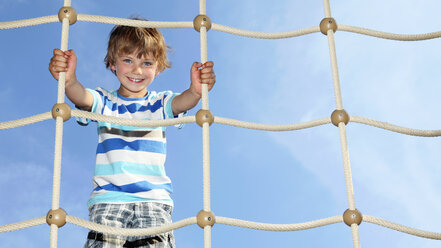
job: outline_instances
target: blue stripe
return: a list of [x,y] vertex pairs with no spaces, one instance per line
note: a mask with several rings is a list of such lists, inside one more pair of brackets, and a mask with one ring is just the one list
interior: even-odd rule
[[121,161],[123,162],[116,162],[109,164],[96,164],[95,169],[95,176],[111,175],[120,174],[125,174],[127,173],[139,175],[162,176],[166,176],[166,174],[163,166],[159,165],[144,164],[127,162]]
[[128,142],[122,139],[116,138],[111,138],[113,139],[108,139],[98,144],[97,150],[97,154],[102,153],[106,153],[113,150],[121,150],[136,151],[140,151],[157,153],[166,154],[166,146],[164,142],[157,141],[143,140],[139,140]]
[[103,103],[104,107],[102,108],[106,107],[112,111],[118,111],[118,113],[123,114],[127,112],[131,113],[132,114],[138,112],[143,112],[149,110],[153,113],[155,112],[162,107],[162,103],[159,99],[153,103],[153,104],[149,102],[147,105],[142,105],[137,103],[133,103],[128,105],[123,104],[118,106],[118,104],[114,102],[113,102],[106,96],[104,96]]
[[163,184],[153,184],[146,181],[142,181],[134,183],[125,185],[118,186],[113,184],[109,184],[101,186],[95,187],[94,191],[106,190],[107,191],[114,191],[118,192],[135,193],[144,192],[156,189],[163,189],[170,193],[173,191],[171,183]]
[[169,198],[163,199],[155,199],[143,198],[135,195],[129,194],[122,192],[108,192],[106,193],[101,195],[97,195],[89,199],[88,204],[88,206],[90,206],[97,203],[120,202],[127,202],[146,201],[157,201],[173,205],[173,200]]

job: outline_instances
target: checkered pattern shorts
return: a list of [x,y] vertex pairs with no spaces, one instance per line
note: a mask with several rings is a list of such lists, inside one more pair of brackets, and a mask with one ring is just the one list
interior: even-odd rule
[[[89,209],[89,220],[92,222],[113,227],[126,228],[144,228],[160,226],[171,223],[171,217],[172,207],[164,204],[151,202],[134,202],[136,203],[114,204],[101,203],[92,205]],[[84,248],[120,248],[124,247],[143,248],[174,248],[174,237],[172,232],[160,234],[154,236],[132,237],[109,235],[90,231]]]

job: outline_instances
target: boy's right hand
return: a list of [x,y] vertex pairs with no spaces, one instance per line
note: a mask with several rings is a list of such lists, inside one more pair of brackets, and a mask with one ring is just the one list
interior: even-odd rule
[[53,54],[54,54],[50,61],[49,66],[49,70],[53,77],[57,80],[59,80],[59,73],[62,72],[66,72],[66,84],[70,84],[68,83],[76,79],[76,75],[75,72],[76,68],[77,58],[74,51],[73,50],[69,50],[64,52],[59,49],[54,49]]

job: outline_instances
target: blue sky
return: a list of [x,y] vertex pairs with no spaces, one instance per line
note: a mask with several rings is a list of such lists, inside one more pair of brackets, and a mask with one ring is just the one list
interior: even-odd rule
[[[347,206],[338,131],[332,124],[294,132],[265,132],[213,124],[210,129],[212,198],[212,210],[216,215],[268,223],[297,223],[341,215]],[[320,33],[282,40],[262,40],[240,37],[211,30],[208,34],[208,59],[215,61],[217,83],[210,95],[210,109],[217,116],[261,123],[281,124],[304,122],[329,116],[335,108],[327,38]],[[335,37],[344,107],[350,115],[361,116],[417,129],[440,129],[439,99],[441,71],[437,68],[441,61],[438,51],[441,44],[440,39],[415,42],[392,41],[339,31]],[[347,128],[356,206],[362,213],[428,231],[441,232],[441,196],[439,138],[411,137],[351,122]],[[44,216],[51,206],[55,121],[49,121],[0,132],[0,198],[0,225]],[[53,48],[60,46],[60,22],[32,27],[0,31],[0,83],[0,122],[21,118],[49,111],[56,100],[56,84],[47,69]],[[419,1],[378,0],[358,1],[331,1],[331,12],[337,23],[363,27],[387,32],[412,34],[439,31],[441,2],[433,0]],[[214,23],[255,31],[282,32],[317,26],[324,15],[322,1],[250,1],[207,1],[207,13]],[[173,217],[175,221],[196,215],[202,207],[202,181],[201,128],[195,124],[187,124],[183,130],[168,127],[168,154],[166,169],[173,182],[175,206]],[[80,127],[72,118],[64,128],[61,195],[60,205],[68,214],[86,219],[88,214],[86,202],[90,194],[97,136],[94,126]],[[217,225],[213,229],[213,247],[353,247],[350,229],[342,223],[305,231],[277,233]],[[78,56],[77,76],[86,87],[103,86],[110,89],[118,88],[118,80],[105,67],[103,62],[108,34],[113,25],[79,22],[70,27],[69,48],[75,49]],[[72,5],[79,13],[126,18],[135,14],[154,21],[191,21],[199,13],[198,1],[125,1],[107,0],[104,6],[102,1],[73,0]],[[150,89],[180,92],[188,88],[190,63],[199,59],[199,34],[191,29],[161,29],[168,43],[173,49],[169,56],[173,67],[160,75]],[[363,247],[439,247],[441,242],[411,236],[368,223],[361,223],[360,238]],[[0,22],[53,15],[62,7],[62,1],[0,0]],[[49,229],[47,224],[0,235],[3,247],[49,247]],[[82,247],[88,230],[69,224],[60,229],[58,247]],[[203,247],[203,231],[196,225],[175,231],[178,248]],[[195,114],[200,105],[189,113]]]

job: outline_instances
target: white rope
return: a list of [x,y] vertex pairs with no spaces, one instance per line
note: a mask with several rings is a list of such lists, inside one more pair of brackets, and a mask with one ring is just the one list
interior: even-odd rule
[[297,231],[310,229],[327,225],[343,222],[343,216],[336,216],[328,218],[307,222],[294,224],[270,224],[264,223],[254,222],[243,220],[224,217],[216,216],[216,224],[222,224],[259,230],[284,232],[285,231]]
[[186,123],[190,123],[195,122],[195,116],[188,116],[180,118],[169,119],[163,120],[139,120],[127,119],[115,117],[107,116],[90,112],[78,110],[72,110],[71,113],[72,116],[77,117],[89,119],[98,121],[130,126],[147,127],[151,127],[168,126]]
[[[69,24],[69,20],[65,17],[62,22],[62,26],[61,41],[60,49],[63,51],[67,51],[68,45]],[[57,103],[64,103],[65,93],[65,85],[66,73],[64,72],[59,73],[58,88]]]
[[169,232],[186,226],[192,225],[197,223],[197,218],[195,217],[188,218],[166,225],[158,227],[148,228],[140,228],[132,229],[111,227],[87,221],[77,217],[68,215],[66,218],[66,222],[88,229],[93,230],[97,232],[114,235],[129,236],[146,236]]
[[33,219],[32,219],[20,222],[4,225],[0,225],[0,233],[14,231],[22,229],[39,225],[47,223],[46,222],[46,217],[41,217]]
[[[338,124],[343,164],[346,189],[349,208],[351,210],[355,210],[355,203],[350,162],[349,155],[349,150],[347,142],[346,124],[342,122]],[[331,67],[334,90],[335,99],[336,103],[336,110],[343,110],[343,103],[342,99],[340,82],[338,70],[338,66],[336,52],[334,32],[331,28],[327,32],[329,51],[331,63]],[[358,225],[354,224],[351,229],[352,233],[353,241],[353,248],[359,248],[360,246],[359,233],[358,229]],[[329,0],[323,0],[324,4],[325,14],[326,17],[331,17],[331,11],[330,7]]]
[[43,121],[47,120],[52,118],[52,114],[49,112],[45,112],[47,113],[44,113],[25,118],[10,121],[2,122],[0,124],[0,130],[4,129],[8,129],[18,127],[27,125]]
[[313,33],[320,32],[320,28],[317,26],[299,30],[284,32],[278,32],[274,33],[268,32],[262,32],[250,31],[231,27],[219,24],[212,23],[212,30],[215,30],[236,35],[253,38],[266,39],[281,39],[301,36]]
[[50,248],[57,248],[58,232],[58,226],[54,224],[51,224],[50,227]]
[[327,33],[329,49],[330,58],[331,62],[332,76],[334,88],[334,92],[336,104],[336,109],[340,109],[339,110],[343,109],[343,105],[342,100],[340,85],[338,69],[337,61],[335,44],[334,33],[332,29],[329,29]]
[[434,137],[441,136],[441,130],[422,130],[407,128],[395,125],[385,122],[369,119],[364,117],[354,116],[350,116],[350,121],[368,125],[387,130],[403,134],[415,136],[428,137]]
[[253,123],[220,117],[215,117],[214,120],[215,123],[245,128],[257,130],[274,131],[287,131],[298,130],[328,124],[331,122],[330,118],[324,118],[308,122],[295,124],[278,125],[270,124]]
[[355,210],[355,204],[353,188],[352,179],[351,169],[349,155],[347,140],[346,131],[346,126],[345,124],[341,122],[338,126],[339,128],[339,132],[341,148],[343,162],[344,170],[345,183],[346,187],[348,203],[350,211],[351,210]]
[[418,34],[397,34],[378,31],[369,29],[363,28],[347,25],[342,24],[338,24],[338,30],[340,31],[344,31],[361,34],[375,37],[380,38],[393,40],[406,41],[419,41],[437,38],[441,37],[441,31],[428,33]]
[[210,142],[209,129],[209,123],[205,122],[202,127],[203,145],[203,209],[206,211],[211,211],[210,188],[210,145],[209,140]]
[[412,235],[424,238],[431,239],[441,240],[441,233],[431,232],[421,230],[394,223],[380,218],[366,215],[363,215],[363,221],[366,222],[379,225],[384,227],[398,231]]
[[62,149],[63,126],[63,121],[62,117],[58,116],[56,120],[55,148],[54,155],[54,163],[53,180],[52,203],[52,210],[55,210],[59,208],[60,190],[61,167]]
[[193,28],[193,22],[166,22],[154,21],[134,20],[130,19],[113,17],[93,15],[78,14],[77,19],[78,21],[82,21],[99,23],[119,25],[138,27],[161,28]]
[[204,0],[199,0],[199,14],[202,15],[206,15],[206,1]]
[[331,12],[329,0],[323,0],[324,9],[325,17],[325,18],[329,18],[332,17]]
[[359,226],[355,223],[351,225],[352,236],[353,242],[353,247],[355,248],[359,248],[361,247],[359,233]]
[[[93,223],[68,215],[65,220],[70,223],[103,233],[126,236],[140,236],[153,235],[170,231],[197,223],[196,217],[185,219],[165,226],[145,229],[130,229],[114,228]],[[216,217],[216,223],[270,231],[297,231],[342,222],[342,215],[319,220],[295,224],[267,224],[222,217]],[[101,16],[78,14],[78,20],[83,21],[142,27],[165,28],[193,28],[193,22],[156,22]],[[107,122],[132,126],[165,126],[195,122],[195,116],[167,120],[155,121],[124,120],[120,118],[105,116],[77,110],[72,110],[72,116]],[[271,131],[288,131],[309,128],[330,123],[330,117],[303,123],[284,125],[272,125],[246,122],[219,117],[215,117],[215,123],[253,129]],[[313,27],[294,31],[273,33],[249,31],[212,23],[212,29],[219,31],[247,37],[266,39],[279,39],[301,36],[321,31],[319,27]],[[441,37],[441,31],[422,34],[394,34],[346,25],[338,24],[338,30],[362,34],[385,39],[412,41],[432,39]],[[52,209],[59,209],[63,121],[61,117],[57,117],[56,124],[52,205]],[[210,211],[211,207],[210,198],[210,164],[209,123],[204,123],[202,128],[203,134],[203,188],[204,210]],[[339,131],[347,194],[349,209],[355,209],[355,202],[352,182],[352,178],[345,124],[339,123]],[[350,121],[360,123],[404,134],[427,137],[441,136],[441,130],[419,130],[402,127],[362,117],[351,116]],[[328,29],[328,41],[336,105],[336,109],[343,109],[336,54],[334,32]],[[397,224],[375,217],[363,215],[363,220],[402,232],[421,237],[435,239],[441,239],[441,233],[427,232]],[[18,28],[55,22],[59,22],[57,15],[7,22],[0,22],[0,29]],[[49,119],[53,116],[49,112],[22,119],[0,123],[0,129],[7,129],[27,125]],[[0,226],[0,232],[13,231],[45,223],[45,216],[21,222]],[[207,29],[203,26],[200,31],[201,49],[201,62],[205,63],[207,59]],[[61,50],[66,51],[68,47],[69,21],[65,18],[62,22]],[[63,103],[65,96],[65,73],[60,73],[57,103]],[[57,248],[58,227],[52,223],[50,237],[50,248]],[[357,224],[351,225],[354,248],[360,248],[359,228]],[[208,88],[204,83],[202,87],[202,109],[209,109]],[[204,248],[211,248],[211,226],[205,226],[204,231]],[[331,11],[329,0],[323,0],[325,17],[331,17]],[[206,15],[206,0],[199,0],[200,15]],[[64,6],[71,6],[71,0],[64,0]]]
[[59,20],[58,15],[50,15],[52,16],[47,16],[35,18],[21,20],[5,22],[0,22],[0,29],[9,29],[26,27],[31,26],[39,25],[49,23],[54,23],[59,22]]
[[211,234],[212,227],[209,225],[208,225],[204,227],[204,248],[211,248],[211,242],[212,238],[211,240],[212,232]]

